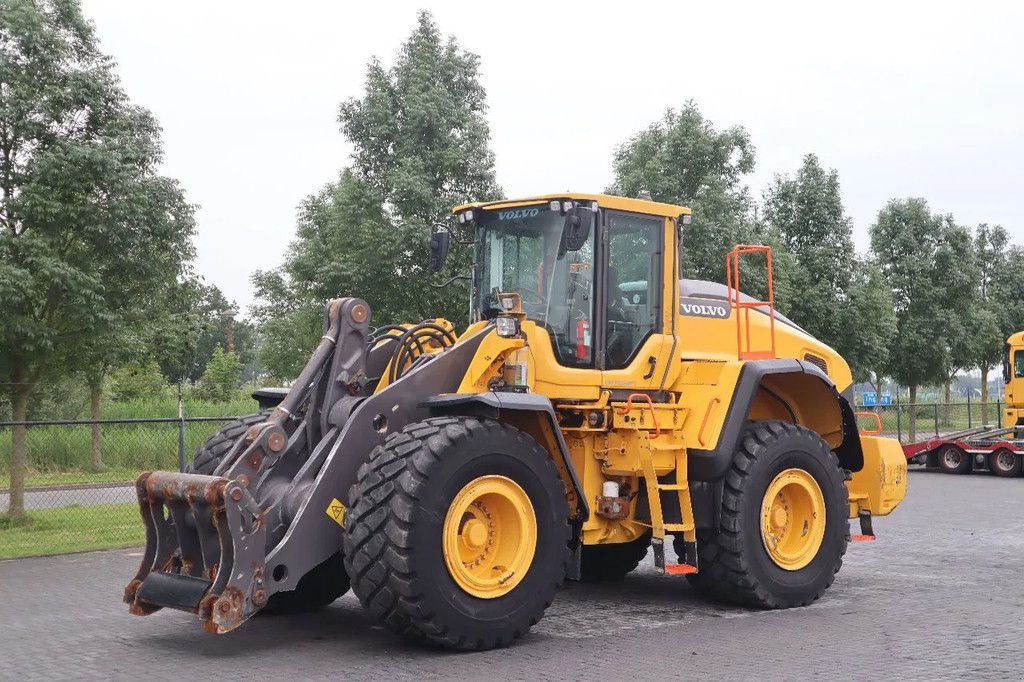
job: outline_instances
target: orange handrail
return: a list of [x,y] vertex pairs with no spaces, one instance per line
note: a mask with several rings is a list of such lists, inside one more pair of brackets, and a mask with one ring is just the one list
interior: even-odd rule
[[712,410],[715,405],[721,402],[720,398],[714,397],[709,402],[698,433],[698,441],[702,447],[706,445],[704,438],[704,431]]
[[860,432],[863,435],[877,435],[881,434],[883,429],[879,413],[874,412],[854,412],[856,418],[872,416],[876,423],[876,430],[872,431],[865,429],[861,429]]
[[626,405],[621,410],[616,410],[618,414],[623,415],[627,414],[633,407],[633,398],[641,399],[646,401],[651,411],[652,421],[656,432],[650,437],[655,438],[659,437],[661,432],[653,402],[649,395],[641,393],[633,393],[628,396]]
[[[775,316],[771,246],[740,244],[735,246],[726,256],[726,275],[729,303],[736,311],[737,333],[737,346],[739,359],[774,359],[776,355],[775,332]],[[741,301],[739,256],[764,252],[766,259],[767,289],[768,301]],[[770,349],[758,351],[751,349],[750,319],[749,314],[751,308],[768,307],[770,327]],[[746,349],[744,350],[742,337],[744,325],[746,329]]]

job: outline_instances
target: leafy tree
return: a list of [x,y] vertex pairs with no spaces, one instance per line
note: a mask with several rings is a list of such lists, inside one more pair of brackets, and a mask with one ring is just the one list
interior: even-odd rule
[[939,245],[936,252],[933,274],[935,287],[940,297],[934,340],[945,349],[943,380],[946,423],[950,422],[951,383],[957,373],[972,366],[977,359],[978,330],[977,326],[983,318],[979,314],[979,278],[972,235],[968,228],[955,224],[951,217],[945,216],[942,221]]
[[764,195],[762,218],[769,234],[793,256],[786,275],[792,290],[786,301],[786,315],[846,357],[855,341],[846,326],[849,316],[850,289],[855,262],[851,220],[846,215],[842,203],[837,170],[823,168],[815,154],[807,154],[795,177],[777,176]]
[[858,259],[855,263],[849,285],[847,302],[840,311],[841,326],[848,333],[842,344],[842,354],[851,367],[855,382],[871,382],[876,391],[877,401],[880,405],[884,371],[889,359],[890,345],[897,332],[897,320],[894,312],[892,295],[878,266],[868,259]]
[[[120,86],[111,60],[100,52],[94,33],[75,0],[5,0],[0,17],[0,352],[0,374],[6,376],[14,420],[24,420],[31,391],[41,379],[88,369],[101,343],[121,344],[124,321],[161,296],[184,270],[192,254],[193,213],[176,182],[156,174],[162,153],[157,123],[147,111],[131,104]],[[24,511],[25,428],[12,429],[10,515],[20,517]]]
[[[936,271],[936,256],[942,244],[945,225],[942,217],[933,215],[924,198],[892,199],[879,213],[876,222],[870,227],[871,250],[885,280],[891,288],[897,329],[890,342],[889,355],[884,374],[909,387],[910,403],[916,404],[918,386],[942,380],[947,362],[947,347],[935,337],[942,330],[937,327],[942,317],[943,290]],[[910,410],[909,435],[911,440],[916,439],[916,413]]]
[[[178,283],[172,295],[166,298],[158,315],[159,324],[152,326],[142,345],[158,360],[162,372],[175,384],[198,382],[217,347],[227,348],[228,312],[237,311],[237,305],[227,299],[218,287],[204,284],[200,279],[190,278]],[[245,369],[246,379],[252,380],[258,372],[256,336],[253,326],[244,320],[234,320],[233,348]]]
[[1021,262],[1019,247],[1011,246],[1005,229],[998,225],[992,226],[984,223],[977,226],[974,239],[974,253],[977,265],[978,302],[973,315],[972,324],[976,339],[972,364],[981,371],[982,421],[987,421],[987,404],[989,397],[989,374],[992,368],[1002,361],[1006,338],[1014,332],[1024,328],[1024,312],[1020,304],[1020,296],[1024,289],[1024,277],[1015,272],[1015,266]]
[[116,401],[144,400],[158,398],[166,394],[168,389],[167,379],[161,372],[159,366],[155,360],[151,358],[142,362],[127,364],[115,369],[108,374],[107,381],[109,394]]
[[241,364],[237,356],[232,352],[225,352],[218,346],[214,350],[204,373],[199,382],[200,393],[205,398],[220,402],[225,402],[231,399],[239,388],[241,377]]
[[662,118],[630,138],[616,150],[613,161],[614,180],[608,191],[615,194],[636,197],[646,192],[656,201],[685,205],[693,208],[693,221],[684,236],[683,269],[688,277],[725,281],[724,260],[726,252],[736,243],[753,240],[753,204],[743,180],[754,168],[755,151],[746,130],[738,125],[721,131],[702,115],[694,101],[687,101],[679,110],[668,109]]
[[[364,95],[342,103],[338,117],[343,131],[353,146],[352,164],[336,181],[310,197],[300,206],[297,237],[279,272],[255,274],[254,280],[261,302],[255,309],[268,349],[274,349],[273,374],[298,367],[310,348],[304,347],[293,362],[281,351],[295,347],[294,341],[318,338],[321,306],[336,295],[356,295],[369,301],[376,325],[441,316],[457,321],[466,320],[467,289],[463,281],[442,289],[429,286],[435,278],[426,271],[428,237],[433,229],[448,222],[452,206],[468,201],[498,199],[501,194],[494,175],[494,158],[489,146],[485,90],[478,81],[478,56],[460,49],[453,37],[444,38],[429,13],[420,12],[416,27],[389,68],[374,59],[368,64]],[[446,275],[468,274],[470,251],[454,248]]]

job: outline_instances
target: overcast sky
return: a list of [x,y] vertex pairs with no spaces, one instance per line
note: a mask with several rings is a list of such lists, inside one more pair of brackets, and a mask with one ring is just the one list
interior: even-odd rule
[[890,197],[920,196],[964,223],[1000,223],[1024,244],[1024,6],[1020,3],[870,3],[702,2],[638,3],[576,3],[396,2],[275,2],[84,0],[85,13],[95,22],[104,50],[117,60],[124,86],[135,101],[153,111],[164,128],[165,173],[179,179],[198,209],[197,270],[243,306],[252,302],[251,272],[277,266],[294,234],[295,208],[304,197],[333,179],[348,160],[349,148],[335,121],[340,101],[361,94],[366,62],[375,54],[388,64],[413,27],[417,8],[430,8],[442,30],[481,57],[498,178],[508,196],[568,190],[599,191],[610,182],[614,146],[691,97],[717,126],[745,125],[757,149],[757,168],[749,183],[757,197],[775,173],[795,171],[803,153],[816,152],[824,164],[837,168],[859,249],[867,247],[867,228]]

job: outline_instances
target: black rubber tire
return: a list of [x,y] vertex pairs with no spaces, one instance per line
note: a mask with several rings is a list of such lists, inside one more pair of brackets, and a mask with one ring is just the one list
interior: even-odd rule
[[[946,445],[939,449],[936,456],[936,462],[939,469],[946,473],[955,474],[964,474],[970,472],[972,468],[971,456],[955,445]],[[954,459],[953,455],[956,455],[956,462],[948,461],[946,455],[948,451],[951,455],[950,459]]]
[[332,603],[347,592],[350,588],[350,581],[344,567],[342,553],[339,551],[306,573],[298,582],[295,590],[274,593],[260,613],[272,615],[314,612]]
[[[372,451],[369,462],[359,469],[357,483],[350,489],[344,549],[346,567],[356,596],[373,617],[395,633],[455,650],[483,650],[510,644],[540,620],[565,577],[571,561],[569,513],[565,490],[550,456],[532,437],[510,426],[491,420],[457,416],[431,418],[409,425]],[[538,539],[531,565],[519,584],[507,594],[489,599],[474,597],[458,586],[446,567],[442,546],[442,531],[447,511],[456,494],[470,481],[484,475],[505,475],[522,487],[532,503],[537,522]]]
[[628,574],[633,571],[646,556],[651,543],[651,534],[646,534],[631,541],[622,543],[595,545],[583,545],[581,552],[581,574],[580,581],[585,582],[595,582],[621,580]]
[[[1022,469],[1022,456],[1014,454],[1011,450],[1001,450],[991,454],[988,461],[989,469],[992,474],[1001,477],[1015,477],[1020,476]],[[1009,467],[1000,466],[997,456],[1002,453],[1008,453],[1013,459],[1013,464]]]
[[[748,607],[774,609],[804,606],[818,599],[832,583],[841,566],[849,539],[847,488],[836,456],[817,434],[802,427],[781,421],[758,421],[749,424],[724,481],[721,517],[717,529],[699,531],[698,536],[698,573],[686,577],[706,596],[721,602]],[[765,491],[779,473],[790,468],[803,469],[815,479],[823,495],[826,512],[826,522],[822,544],[816,556],[807,566],[795,571],[785,570],[773,562],[764,546],[760,525],[760,512]],[[682,555],[682,537],[677,535],[674,541],[677,554]]]
[[[208,475],[212,474],[223,457],[229,451],[236,440],[245,434],[250,426],[266,421],[273,410],[267,410],[254,414],[248,415],[226,423],[216,432],[207,439],[197,450],[192,462],[186,466],[186,472]],[[286,424],[286,430],[291,431]]]
[[[262,612],[269,615],[313,612],[335,601],[350,589],[350,582],[344,568],[342,557],[339,551],[311,570],[299,580],[295,590],[272,594]],[[265,421],[274,410],[269,409],[258,413],[242,417],[225,424],[199,447],[193,460],[185,469],[189,473],[211,475],[237,439],[243,436],[250,426]],[[289,436],[294,432],[295,426],[290,420],[285,422],[284,427]]]

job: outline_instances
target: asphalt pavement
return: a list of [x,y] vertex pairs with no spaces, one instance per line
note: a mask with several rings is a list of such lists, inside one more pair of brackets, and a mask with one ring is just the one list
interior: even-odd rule
[[754,611],[710,605],[681,578],[661,576],[648,561],[622,582],[597,585],[569,584],[531,633],[508,649],[468,654],[452,654],[406,643],[371,622],[351,593],[314,616],[258,617],[227,636],[204,635],[194,615],[165,610],[144,618],[129,615],[119,596],[140,558],[138,549],[0,562],[0,678],[16,680],[51,679],[333,679],[529,679],[642,680],[668,678],[727,679],[1024,679],[1024,525],[1020,520],[1024,480],[912,471],[907,500],[891,517],[876,519],[877,541],[852,544],[834,586],[815,605],[787,611]]
[[[51,486],[43,488],[31,488],[25,491],[25,508],[31,510],[57,508],[73,505],[88,506],[105,504],[128,503],[138,501],[134,484],[127,484],[123,483],[70,485],[64,486]],[[0,510],[6,510],[9,502],[9,493],[0,491]]]

